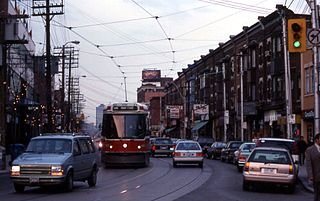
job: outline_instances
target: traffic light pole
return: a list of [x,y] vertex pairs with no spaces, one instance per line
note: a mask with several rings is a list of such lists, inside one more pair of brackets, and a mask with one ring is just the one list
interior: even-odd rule
[[281,10],[280,13],[282,20],[283,43],[284,53],[284,58],[285,78],[285,92],[286,102],[285,100],[286,108],[286,114],[287,124],[286,122],[287,128],[287,138],[290,139],[292,138],[292,131],[291,127],[292,127],[291,123],[289,120],[291,116],[292,111],[292,107],[291,86],[290,65],[289,54],[287,47],[288,42],[287,41],[287,21],[283,10]]
[[[317,45],[313,45],[313,54],[314,76],[315,89],[314,96],[315,97],[314,100],[315,104],[314,105],[314,112],[315,116],[314,121],[314,135],[320,133],[319,126],[319,83],[318,64],[319,60],[318,55],[318,49]],[[317,4],[316,0],[309,0],[308,2],[311,9],[312,21],[312,29],[318,30],[319,29],[319,25],[317,19],[318,17]]]

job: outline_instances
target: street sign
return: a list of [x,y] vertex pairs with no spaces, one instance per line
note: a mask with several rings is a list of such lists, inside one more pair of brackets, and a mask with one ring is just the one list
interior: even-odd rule
[[320,43],[320,30],[315,29],[311,29],[308,33],[308,41],[313,44],[316,44]]

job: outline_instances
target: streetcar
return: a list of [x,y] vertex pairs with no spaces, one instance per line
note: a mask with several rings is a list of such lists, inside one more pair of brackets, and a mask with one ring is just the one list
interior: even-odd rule
[[101,161],[106,166],[141,165],[148,166],[150,161],[150,151],[149,138],[148,123],[149,113],[146,105],[139,103],[130,103],[127,102],[123,103],[114,103],[107,106],[103,112],[103,116],[101,138],[99,145],[101,152]]

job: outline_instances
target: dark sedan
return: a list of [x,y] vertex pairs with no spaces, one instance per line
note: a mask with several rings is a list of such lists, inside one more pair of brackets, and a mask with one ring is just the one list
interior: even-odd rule
[[212,159],[216,159],[221,157],[221,150],[225,147],[226,143],[222,142],[214,142],[210,147],[208,150],[207,155],[206,153],[207,157],[207,158]]
[[168,157],[172,156],[172,154],[174,150],[175,145],[170,138],[155,138],[155,139],[152,145],[151,151],[151,155],[154,157],[156,155],[167,155]]
[[244,143],[240,141],[229,141],[223,149],[222,148],[221,155],[221,161],[223,161],[232,162],[234,157],[234,152]]

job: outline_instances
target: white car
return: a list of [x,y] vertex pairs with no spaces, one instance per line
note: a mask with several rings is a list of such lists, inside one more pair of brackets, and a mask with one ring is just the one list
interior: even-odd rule
[[198,164],[200,168],[203,168],[203,164],[204,156],[202,149],[198,142],[189,140],[185,140],[183,141],[179,141],[175,148],[173,155],[173,167],[177,167],[178,164]]

